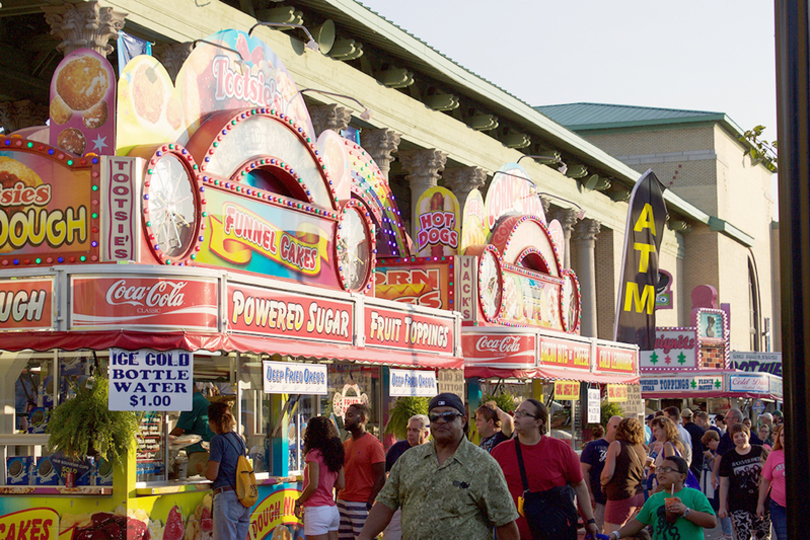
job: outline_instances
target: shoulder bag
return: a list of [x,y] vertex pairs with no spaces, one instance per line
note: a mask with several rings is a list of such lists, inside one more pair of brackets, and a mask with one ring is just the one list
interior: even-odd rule
[[578,516],[574,501],[575,493],[572,487],[568,484],[543,491],[530,492],[519,440],[515,439],[515,447],[524,491],[518,502],[519,513],[527,520],[534,540],[576,540]]

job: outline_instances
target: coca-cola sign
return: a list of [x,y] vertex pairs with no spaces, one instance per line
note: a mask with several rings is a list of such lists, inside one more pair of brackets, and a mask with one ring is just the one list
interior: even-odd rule
[[153,329],[201,331],[216,331],[218,316],[218,289],[216,280],[193,278],[152,278],[133,276],[119,276],[108,278],[97,278],[86,276],[74,276],[71,285],[71,329],[95,329],[115,327],[126,327],[132,329]]
[[473,366],[487,366],[512,369],[526,369],[535,367],[536,343],[535,334],[475,334],[471,333],[462,335],[462,347],[466,365]]

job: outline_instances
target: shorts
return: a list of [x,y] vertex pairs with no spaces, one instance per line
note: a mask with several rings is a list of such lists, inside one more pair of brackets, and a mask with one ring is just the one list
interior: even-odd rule
[[340,515],[336,506],[306,506],[304,509],[304,531],[306,536],[315,535],[324,535],[331,531],[338,531],[340,524]]
[[639,509],[643,506],[645,502],[643,492],[627,499],[619,500],[608,500],[606,504],[604,522],[616,525],[622,525],[628,521],[635,513]]

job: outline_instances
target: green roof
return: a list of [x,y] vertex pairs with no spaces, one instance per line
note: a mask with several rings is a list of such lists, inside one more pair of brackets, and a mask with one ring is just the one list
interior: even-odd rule
[[540,106],[534,108],[556,122],[576,132],[581,131],[678,124],[713,122],[719,122],[738,137],[743,135],[743,130],[724,113],[717,112],[648,107],[580,102],[576,103]]

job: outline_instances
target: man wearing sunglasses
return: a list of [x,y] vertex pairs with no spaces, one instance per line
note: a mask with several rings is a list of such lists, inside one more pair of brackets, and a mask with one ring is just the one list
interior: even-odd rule
[[476,446],[465,437],[468,427],[466,411],[462,400],[456,394],[444,393],[433,398],[429,405],[429,417],[433,441],[410,449],[397,460],[365,523],[357,540],[372,540],[382,531],[398,508],[402,509],[402,538],[458,538],[466,540],[491,540],[493,527],[497,530],[498,540],[518,540],[518,530],[515,521],[518,515],[499,467],[486,451]]

